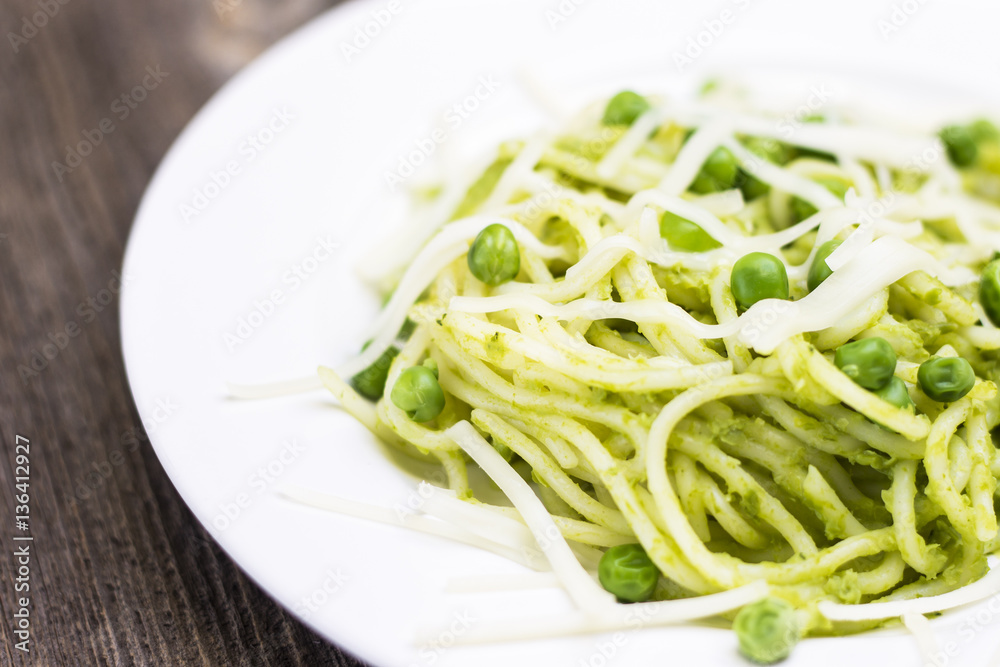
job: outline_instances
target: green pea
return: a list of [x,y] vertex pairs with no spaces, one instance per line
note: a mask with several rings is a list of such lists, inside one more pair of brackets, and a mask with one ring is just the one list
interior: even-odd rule
[[1000,131],[994,123],[986,119],[979,119],[968,124],[968,131],[971,137],[977,144],[988,141],[1000,141]]
[[506,444],[494,439],[490,439],[489,441],[492,446],[501,456],[506,462],[510,463],[512,460],[515,454]]
[[837,157],[830,153],[824,151],[805,148],[803,147],[796,147],[795,152],[796,158],[808,158],[820,161],[830,162],[836,164],[838,161]]
[[494,223],[483,229],[474,240],[467,255],[468,268],[476,278],[490,286],[496,286],[512,280],[520,270],[520,257],[517,242],[511,230],[500,223]]
[[739,642],[740,652],[750,661],[760,664],[771,664],[786,658],[799,640],[801,632],[795,610],[788,602],[775,598],[766,598],[757,602],[744,606],[735,617],[733,627]]
[[918,370],[918,382],[923,392],[933,400],[941,402],[953,402],[963,397],[971,390],[975,383],[976,377],[971,365],[964,357],[948,357],[946,358],[932,358],[922,363]]
[[722,246],[698,225],[691,221],[666,210],[660,220],[660,233],[673,249],[688,252],[701,252],[717,248]]
[[[844,198],[851,184],[837,177],[824,177],[811,179],[823,186],[829,191],[840,199]],[[817,209],[811,204],[797,197],[792,199],[790,206],[793,222],[798,222],[807,219],[816,213]]]
[[437,417],[442,411],[445,405],[445,396],[434,371],[426,366],[413,366],[403,371],[392,388],[390,398],[394,405],[405,412],[414,422],[427,422]]
[[747,172],[741,169],[738,177],[739,187],[743,195],[744,201],[750,201],[766,194],[770,191],[770,186]]
[[[793,154],[791,147],[781,142],[768,138],[751,136],[741,139],[746,148],[758,157],[773,163],[781,165],[786,163],[792,158]],[[741,167],[736,180],[746,202],[767,194],[770,190],[770,186],[756,178],[750,171],[745,170]]]
[[408,316],[401,327],[397,337],[398,339],[407,340],[409,339],[416,328],[416,323],[411,319]]
[[791,200],[790,207],[792,223],[802,222],[800,221],[807,219],[818,212],[817,208],[811,204],[800,198],[796,197]]
[[996,326],[1000,326],[1000,259],[996,259],[987,264],[982,273],[979,291],[979,299],[985,313],[990,321]]
[[880,337],[869,337],[842,345],[836,350],[834,362],[842,372],[864,388],[871,390],[877,390],[886,386],[893,376],[896,366],[896,354],[888,341]]
[[942,128],[939,135],[943,142],[950,161],[957,167],[968,167],[976,160],[978,149],[973,134],[968,127],[957,125],[953,125]]
[[613,594],[622,602],[643,602],[651,597],[656,587],[659,577],[659,571],[640,544],[625,544],[609,548],[602,557],[599,563],[598,572],[600,582],[605,589]]
[[905,382],[901,379],[893,376],[886,385],[879,389],[873,391],[873,393],[889,403],[901,409],[907,410],[911,412],[915,412],[915,406],[909,395]]
[[470,216],[489,197],[505,171],[512,161],[511,157],[502,156],[497,158],[469,188],[465,196],[453,213],[450,219],[454,220]]
[[789,299],[789,285],[785,266],[776,256],[761,252],[753,252],[742,257],[734,264],[731,275],[731,289],[738,307],[744,311],[759,301],[766,298]]
[[602,123],[607,126],[622,125],[629,126],[633,124],[635,120],[650,108],[649,102],[642,96],[634,92],[626,90],[618,93],[608,102],[603,116]]
[[739,173],[739,166],[735,158],[729,150],[723,147],[719,147],[712,152],[706,160],[701,169],[689,188],[693,192],[704,194],[731,189],[736,183]]
[[811,265],[808,274],[807,282],[809,291],[812,292],[833,273],[826,260],[842,243],[842,241],[836,240],[831,240],[824,243],[818,248]]
[[[390,347],[371,365],[354,376],[350,383],[357,392],[370,400],[377,401],[383,396],[386,380],[390,365],[399,351],[396,347]],[[362,352],[367,348],[371,341],[367,341],[362,348]]]
[[[397,335],[397,339],[408,340],[412,334],[416,327],[416,323],[407,316]],[[397,288],[394,289],[383,295],[381,306],[385,308],[390,301]],[[362,347],[363,352],[371,342],[369,339]],[[423,300],[426,296],[426,292],[420,296],[418,300]]]
[[754,137],[745,138],[742,142],[748,150],[758,156],[776,164],[782,165],[791,160],[794,154],[793,150],[788,144],[766,137]]

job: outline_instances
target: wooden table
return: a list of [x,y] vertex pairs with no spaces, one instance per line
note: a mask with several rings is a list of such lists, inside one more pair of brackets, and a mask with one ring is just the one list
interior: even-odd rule
[[[0,138],[0,445],[0,551],[0,665],[209,665],[360,665],[296,621],[247,578],[200,526],[174,489],[146,440],[128,388],[121,357],[116,275],[139,199],[166,150],[191,117],[230,76],[274,41],[335,3],[331,0],[5,0],[0,7]],[[17,650],[16,617],[26,596],[30,653]],[[17,490],[16,445],[30,457],[29,485]],[[145,77],[147,85],[166,80],[170,85],[145,104],[135,102]],[[15,497],[28,490],[27,531],[17,526]],[[15,592],[16,579],[31,588]]]

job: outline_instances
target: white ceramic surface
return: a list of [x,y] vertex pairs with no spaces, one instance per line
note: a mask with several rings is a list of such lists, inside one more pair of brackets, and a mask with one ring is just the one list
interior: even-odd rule
[[[385,174],[437,127],[446,132],[435,153],[465,156],[546,121],[518,79],[525,68],[568,108],[624,86],[678,90],[712,71],[739,72],[757,65],[791,65],[803,72],[800,90],[837,79],[821,72],[855,72],[869,81],[902,80],[911,91],[928,86],[938,98],[995,86],[1000,53],[994,48],[998,9],[985,3],[728,1],[715,4],[621,0],[415,0],[411,2],[349,2],[289,37],[235,78],[199,113],[166,156],[143,201],[127,251],[122,309],[123,348],[133,395],[159,458],[187,504],[237,563],[269,593],[320,633],[377,666],[545,666],[741,665],[730,631],[686,627],[475,648],[420,649],[410,641],[417,625],[461,628],[496,618],[568,610],[570,605],[559,591],[452,596],[441,592],[449,575],[520,571],[500,558],[432,537],[293,505],[274,495],[279,484],[291,483],[393,508],[412,500],[417,481],[388,460],[385,449],[322,392],[258,402],[226,399],[224,381],[261,382],[308,375],[321,363],[336,365],[358,348],[378,301],[353,275],[357,256],[401,220],[401,199],[386,186]],[[848,638],[808,640],[798,647],[788,666],[921,664],[912,638],[897,631]],[[984,666],[998,643],[993,612],[958,611],[932,622],[942,644],[942,664]],[[466,119],[448,109],[478,92],[481,99]],[[677,70],[690,39],[706,44],[696,59]],[[429,177],[431,167],[421,166],[413,180]]]

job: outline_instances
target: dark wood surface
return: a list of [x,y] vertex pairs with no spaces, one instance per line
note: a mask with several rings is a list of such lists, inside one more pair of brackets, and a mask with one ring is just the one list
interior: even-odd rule
[[[203,530],[177,494],[146,440],[128,388],[121,357],[115,277],[139,200],[162,156],[191,117],[230,76],[273,42],[335,3],[329,0],[0,0],[0,239],[0,551],[0,665],[208,665],[359,665],[296,621],[249,580]],[[30,653],[18,651],[13,617],[25,592],[14,592],[18,564],[12,552],[30,543]],[[15,525],[15,436],[30,439],[29,532]],[[127,113],[120,100],[158,66],[163,74],[163,90]],[[66,148],[89,138],[97,146],[77,164]],[[31,534],[33,542],[12,540]]]

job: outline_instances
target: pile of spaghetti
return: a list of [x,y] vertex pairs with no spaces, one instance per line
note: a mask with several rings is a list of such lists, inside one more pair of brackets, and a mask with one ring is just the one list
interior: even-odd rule
[[[849,632],[937,607],[910,601],[947,594],[982,578],[998,542],[994,498],[1000,466],[990,432],[1000,420],[996,387],[1000,308],[1000,205],[1000,132],[985,120],[922,131],[872,125],[839,109],[799,120],[792,129],[727,93],[713,90],[688,103],[624,92],[592,106],[556,130],[502,145],[486,168],[425,193],[421,214],[401,233],[383,277],[391,295],[363,352],[344,368],[320,373],[342,404],[384,440],[443,466],[453,498],[528,525],[559,580],[587,618],[598,619],[621,602],[699,599],[750,585],[752,595],[731,602],[729,617],[749,602],[765,618],[737,618],[737,625],[760,624],[740,638],[746,655],[761,662],[779,659],[802,634]],[[468,480],[477,465],[504,491],[518,511],[478,501]],[[781,633],[786,643],[754,648],[754,633]]]

